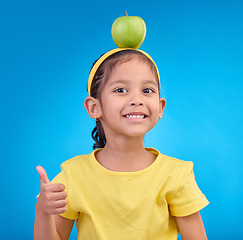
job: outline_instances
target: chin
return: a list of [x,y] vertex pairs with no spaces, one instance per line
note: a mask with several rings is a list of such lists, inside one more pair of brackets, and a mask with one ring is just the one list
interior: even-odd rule
[[135,131],[133,132],[131,132],[127,133],[127,136],[133,138],[144,138],[144,137],[146,133],[147,132],[142,131],[144,132],[139,131],[141,132]]

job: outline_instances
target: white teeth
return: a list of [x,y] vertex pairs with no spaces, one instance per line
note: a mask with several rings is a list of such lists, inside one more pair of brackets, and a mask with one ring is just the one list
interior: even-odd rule
[[140,119],[144,119],[145,117],[145,115],[126,115],[125,117],[129,119],[133,119],[137,118]]

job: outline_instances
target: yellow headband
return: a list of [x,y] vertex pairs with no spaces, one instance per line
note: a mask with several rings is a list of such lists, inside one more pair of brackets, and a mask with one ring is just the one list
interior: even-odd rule
[[133,50],[141,52],[143,54],[151,60],[156,68],[159,82],[160,85],[160,78],[158,69],[155,63],[151,57],[145,52],[141,50],[137,49],[129,48],[117,48],[109,51],[100,57],[96,62],[92,68],[89,75],[88,84],[88,89],[89,97],[91,94],[91,87],[94,76],[95,75],[97,70],[99,67],[103,62],[106,59],[113,54],[117,52],[119,52],[125,50]]

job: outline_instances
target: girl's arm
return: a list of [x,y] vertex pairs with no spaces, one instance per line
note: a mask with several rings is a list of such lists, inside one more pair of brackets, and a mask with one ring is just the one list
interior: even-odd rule
[[65,218],[59,215],[55,215],[54,217],[55,219],[56,227],[57,231],[61,237],[61,239],[66,239],[68,240],[70,235],[75,221],[70,219]]
[[207,238],[203,223],[199,212],[197,212],[193,214],[188,216],[182,217],[175,217],[175,220],[182,238],[184,240],[207,240]]
[[74,224],[74,220],[71,220],[63,217],[59,215],[50,215],[43,214],[43,212],[38,210],[38,203],[37,201],[35,216],[34,236],[34,240],[44,240],[42,239],[49,240],[47,239],[56,240],[63,240],[68,239],[72,230]]
[[36,205],[35,217],[34,234],[34,239],[37,240],[43,240],[43,239],[47,240],[51,239],[52,240],[61,240],[68,239],[72,229],[74,222],[74,220],[67,219],[57,215],[65,212],[67,203],[66,198],[67,194],[64,192],[65,186],[61,184],[51,184],[49,181],[45,171],[42,167],[38,166],[37,170],[40,176],[41,188],[39,198]]

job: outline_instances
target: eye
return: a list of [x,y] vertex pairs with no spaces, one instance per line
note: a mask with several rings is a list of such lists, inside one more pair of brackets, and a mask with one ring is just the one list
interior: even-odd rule
[[155,91],[153,89],[149,88],[145,88],[144,90],[143,88],[143,93],[153,93]]
[[117,90],[116,88],[114,92],[121,93],[127,93],[128,91],[124,88],[117,88]]

